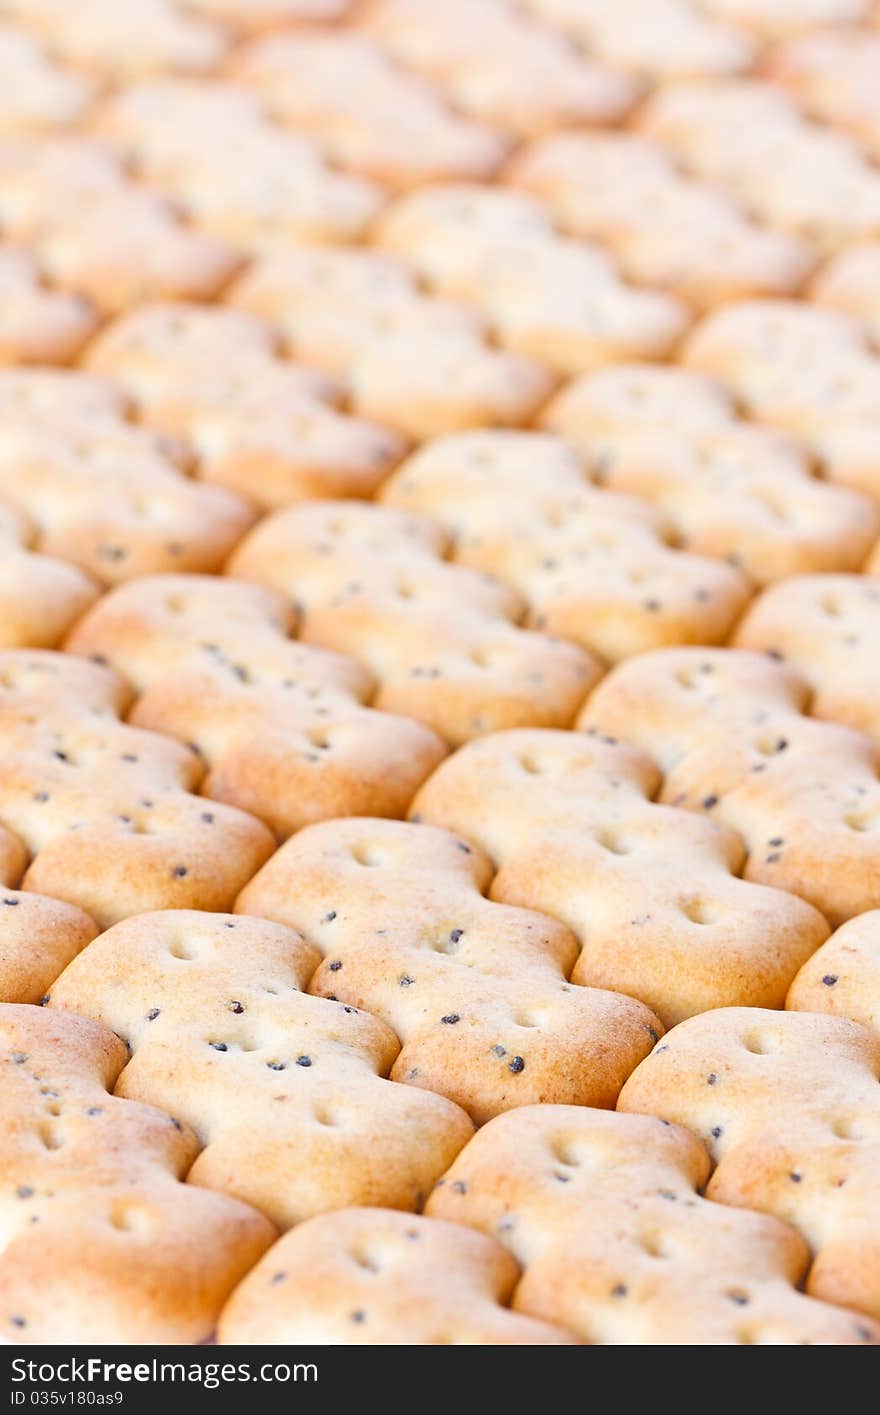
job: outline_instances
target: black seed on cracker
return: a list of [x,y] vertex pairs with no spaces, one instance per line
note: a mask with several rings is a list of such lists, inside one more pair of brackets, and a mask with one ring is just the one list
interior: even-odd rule
[[238,1016],[244,1012],[244,1006],[239,1000],[230,1000],[227,1004],[228,1009]]
[[146,1015],[146,1019],[150,1021],[155,1020],[160,1014],[160,1009],[157,1007],[153,1007]]
[[343,967],[341,960],[332,960],[328,965],[330,971],[338,971]]
[[525,1059],[521,1056],[517,1055],[512,1058],[508,1065],[508,1069],[514,1074],[519,1074],[525,1069]]
[[286,1062],[274,1060],[276,1061],[270,1061],[266,1063],[267,1067],[275,1071],[281,1071],[286,1069]]
[[838,975],[827,974],[823,976],[822,981],[824,985],[830,987],[835,985],[838,980]]
[[448,1025],[452,1025],[457,1024],[460,1020],[460,1015],[456,1013],[453,1013],[442,1016],[441,1022]]

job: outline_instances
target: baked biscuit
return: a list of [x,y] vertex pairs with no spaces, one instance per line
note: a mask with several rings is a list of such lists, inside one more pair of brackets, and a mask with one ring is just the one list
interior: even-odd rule
[[203,772],[196,754],[174,741],[124,724],[117,715],[126,707],[130,692],[111,671],[71,655],[31,650],[10,650],[0,654],[0,750],[4,764],[0,793],[0,818],[21,840],[32,857],[23,882],[26,889],[56,896],[87,910],[101,927],[149,907],[225,907],[272,851],[274,841],[265,826],[249,815],[222,804],[207,803],[191,793]]
[[53,61],[39,43],[25,32],[0,21],[0,133],[45,132],[73,125],[82,117],[95,93],[95,87],[88,77]]
[[651,97],[638,118],[640,131],[666,145],[688,170],[729,192],[752,216],[773,227],[808,240],[827,252],[880,233],[880,175],[854,141],[845,135],[810,123],[795,103],[779,86],[757,79],[703,80],[668,86]]
[[295,617],[283,597],[267,587],[219,577],[160,576],[141,579],[106,597],[80,622],[65,647],[110,665],[132,684],[140,696],[128,718],[133,724],[172,736],[196,750],[208,768],[200,793],[257,814],[281,839],[317,819],[355,814],[402,815],[422,781],[446,754],[443,743],[422,724],[362,706],[374,687],[369,674],[356,661],[288,639]]
[[278,357],[274,335],[267,323],[238,310],[158,302],[130,312],[103,331],[89,351],[88,366],[115,380],[133,397],[141,420],[157,430],[183,439],[196,459],[199,479],[239,492],[266,510],[297,500],[321,496],[370,496],[404,449],[404,440],[388,428],[339,412],[333,405],[340,392],[328,376]]
[[683,1017],[734,1001],[782,1007],[789,984],[802,964],[828,936],[828,927],[817,911],[791,895],[736,878],[745,858],[742,846],[732,830],[706,817],[652,802],[660,776],[646,755],[604,736],[532,730],[497,733],[468,745],[443,763],[415,797],[410,818],[444,826],[484,849],[498,869],[489,894],[499,902],[541,911],[564,922],[577,937],[582,950],[570,977],[575,984],[612,989],[642,999],[668,1027]]
[[219,1345],[311,1344],[348,1345],[524,1345],[567,1344],[574,1340],[563,1330],[510,1311],[507,1307],[520,1271],[510,1253],[493,1239],[462,1226],[382,1209],[351,1208],[307,1220],[272,1248],[226,1303],[218,1328]]
[[26,1006],[0,1006],[3,1144],[0,1159],[4,1197],[4,1244],[0,1262],[0,1332],[14,1344],[193,1344],[208,1340],[225,1298],[271,1243],[276,1232],[263,1216],[225,1196],[182,1182],[200,1147],[194,1132],[167,1113],[111,1095],[128,1057],[122,1041],[92,1019]]
[[737,629],[733,642],[739,647],[763,652],[785,662],[806,680],[811,688],[810,711],[813,716],[839,722],[880,737],[880,667],[871,650],[880,632],[880,583],[868,576],[850,575],[797,576],[772,587],[754,601]]
[[399,60],[437,84],[454,105],[469,116],[525,136],[570,125],[619,122],[640,93],[637,83],[630,77],[580,53],[554,27],[536,22],[505,0],[449,0],[441,7],[426,6],[419,0],[371,0],[356,17],[360,28],[383,44]]
[[383,711],[400,712],[425,723],[453,744],[503,727],[525,724],[568,725],[600,670],[594,659],[582,649],[516,625],[522,607],[517,594],[489,576],[443,561],[447,539],[441,527],[426,518],[363,502],[309,502],[268,516],[241,545],[227,567],[232,574],[270,584],[291,598],[301,613],[301,639],[364,661],[378,683],[374,704]]
[[97,597],[97,588],[88,577],[74,566],[60,560],[33,552],[27,547],[32,533],[23,516],[11,507],[0,504],[0,649],[26,647],[50,648],[55,646],[71,626]]
[[180,472],[180,442],[128,424],[121,393],[108,382],[77,372],[31,369],[0,371],[0,494],[30,522],[35,549],[72,561],[100,583],[113,583],[155,570],[216,570],[256,516],[248,504],[225,488],[196,484]]
[[834,926],[878,904],[878,848],[873,826],[880,804],[880,746],[859,731],[804,716],[810,692],[806,681],[786,666],[745,650],[684,648],[643,655],[616,668],[590,698],[579,720],[579,725],[614,733],[651,754],[664,775],[661,799],[689,810],[708,813],[736,831],[748,849],[745,878],[793,892],[816,906]]
[[[729,1209],[700,1196],[711,1165],[703,1146],[686,1130],[643,1116],[613,1114],[580,1107],[542,1106],[522,1109],[494,1119],[466,1146],[429,1198],[427,1213],[476,1228],[503,1243],[526,1269],[512,1300],[516,1311],[563,1325],[585,1341],[602,1344],[856,1344],[880,1341],[880,1328],[863,1316],[806,1297],[796,1289],[809,1261],[805,1243],[789,1225],[742,1207]],[[639,1071],[655,1064],[650,1057]]]
[[352,6],[352,0],[181,0],[187,9],[200,16],[219,21],[237,33],[252,33],[289,23],[310,22],[330,22],[344,18]]
[[270,122],[258,98],[237,84],[217,79],[162,78],[129,87],[109,98],[94,115],[91,127],[129,159],[138,173],[173,196],[202,229],[246,252],[296,241],[347,241],[361,237],[382,201],[379,185],[362,177],[330,170],[314,140]]
[[692,331],[682,355],[689,368],[724,379],[752,417],[802,438],[814,453],[824,474],[880,498],[878,471],[876,418],[880,403],[880,359],[871,351],[862,325],[842,313],[801,302],[768,300],[735,302],[712,313]]
[[862,322],[875,346],[880,346],[880,242],[867,242],[846,247],[823,266],[811,283],[809,294],[812,302],[837,310]]
[[408,511],[424,512],[439,520],[450,536],[456,561],[494,575],[520,592],[529,606],[528,621],[533,627],[571,639],[612,662],[630,654],[669,643],[724,640],[749,600],[750,585],[737,569],[673,549],[664,542],[669,528],[651,509],[629,498],[589,486],[576,454],[560,440],[539,433],[500,431],[473,432],[437,439],[406,460],[381,490],[381,500]]
[[677,547],[728,560],[760,585],[807,571],[855,570],[861,567],[880,529],[877,505],[867,495],[815,478],[804,448],[786,433],[740,421],[719,384],[690,370],[664,366],[626,364],[598,370],[567,385],[541,414],[544,425],[564,438],[580,452],[591,483],[649,500],[672,526]]
[[880,1229],[876,1220],[880,1195],[880,1095],[880,1038],[866,1028],[842,1018],[803,1013],[731,1008],[687,1020],[671,1032],[631,1077],[619,1100],[621,1110],[646,1112],[689,1127],[704,1140],[716,1164],[705,1193],[721,1203],[756,1208],[788,1221],[802,1233],[814,1256],[805,1287],[811,1295],[876,1315],[880,1313]]
[[870,911],[850,920],[839,928],[801,969],[791,986],[785,1007],[790,1010],[832,1014],[848,1018],[880,1032],[880,911]]
[[241,263],[236,248],[212,234],[188,228],[166,196],[137,185],[127,175],[112,149],[88,138],[67,134],[44,139],[29,135],[0,140],[0,218],[9,237],[31,245],[47,278],[59,287],[90,299],[104,315],[146,298],[210,299],[231,278]]
[[376,224],[375,238],[384,249],[404,258],[439,295],[463,298],[479,310],[495,338],[512,352],[542,360],[560,374],[569,374],[622,358],[667,356],[684,333],[690,317],[685,305],[668,293],[635,289],[623,282],[606,253],[596,246],[555,234],[545,208],[518,193],[459,182],[416,189],[392,203]]
[[810,31],[813,26],[857,22],[868,18],[873,0],[701,0],[701,4],[713,15],[742,25],[765,41],[804,31]]
[[772,78],[784,84],[814,118],[849,132],[875,156],[880,155],[880,100],[878,96],[878,78],[880,74],[880,37],[874,29],[854,27],[819,30],[798,35],[779,46],[771,56],[768,68]]
[[526,9],[567,33],[575,42],[606,60],[661,84],[677,77],[704,74],[708,76],[732,74],[749,69],[755,57],[757,47],[744,30],[705,13],[707,8],[690,0],[618,0],[611,6],[604,0],[525,0]]
[[262,1210],[282,1228],[323,1211],[363,1203],[410,1210],[417,1207],[473,1131],[465,1112],[441,1096],[385,1080],[400,1047],[394,1033],[379,1019],[348,1005],[310,996],[304,991],[319,954],[295,932],[265,920],[183,910],[146,914],[107,931],[79,956],[51,988],[51,1003],[102,1021],[127,1039],[131,1057],[116,1084],[118,1094],[160,1105],[193,1126],[203,1147],[188,1174],[190,1183],[231,1194]]
[[554,378],[537,360],[497,350],[487,342],[483,325],[471,307],[422,294],[405,264],[367,250],[289,249],[256,263],[233,288],[230,299],[240,308],[274,320],[283,334],[289,353],[343,381],[354,411],[390,425],[405,436],[422,439],[481,425],[518,425],[528,422],[552,390]]
[[403,1044],[391,1078],[444,1094],[465,1108],[478,1125],[503,1110],[540,1101],[613,1106],[622,1082],[663,1031],[656,1017],[633,999],[566,982],[580,948],[566,928],[538,914],[489,902],[482,896],[493,876],[489,861],[478,850],[446,832],[403,822],[358,819],[326,822],[300,832],[243,890],[235,908],[283,922],[300,930],[319,949],[324,961],[309,984],[310,992],[366,1008],[392,1026]]
[[99,931],[91,918],[78,908],[47,896],[11,888],[8,882],[10,876],[16,879],[21,871],[7,868],[3,862],[0,890],[0,1003],[38,1003],[61,971]]
[[509,139],[501,130],[457,115],[428,83],[394,62],[384,48],[352,30],[302,30],[269,35],[246,46],[229,63],[230,74],[262,96],[274,117],[314,137],[332,160],[361,174],[398,187],[457,177],[483,179],[493,176],[508,150]]
[[547,202],[562,227],[577,236],[598,240],[609,247],[625,276],[639,283],[670,290],[697,307],[711,306],[723,300],[752,295],[784,295],[797,292],[816,262],[809,243],[798,237],[758,226],[729,198],[715,188],[680,173],[663,147],[628,132],[604,133],[559,133],[532,144],[515,157],[506,176],[515,186]]
[[47,288],[43,285],[38,264],[27,250],[20,247],[0,246],[0,365],[66,363],[75,355],[95,329],[97,322],[91,303],[82,297]]
[[125,83],[151,73],[167,71],[197,72],[213,68],[222,58],[228,42],[221,28],[189,15],[172,0],[126,0],[123,6],[116,0],[78,0],[74,7],[65,0],[3,0],[3,14],[27,26],[69,63],[112,83]]

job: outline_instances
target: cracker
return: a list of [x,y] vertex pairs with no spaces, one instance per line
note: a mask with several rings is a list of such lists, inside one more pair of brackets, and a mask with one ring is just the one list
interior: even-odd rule
[[194,1184],[224,1191],[257,1207],[283,1228],[325,1210],[360,1204],[415,1209],[473,1131],[467,1115],[445,1098],[385,1079],[400,1047],[393,1032],[377,1018],[344,1004],[308,996],[304,991],[319,954],[295,932],[266,920],[183,911],[169,911],[127,920],[92,943],[52,987],[51,1003],[101,1020],[126,1037],[132,1056],[117,1082],[117,1093],[166,1108],[194,1127],[203,1147],[187,1177]]
[[870,911],[850,920],[839,928],[801,969],[791,986],[786,1002],[786,1009],[814,1013],[828,1013],[847,1018],[880,1032],[880,911]]
[[801,302],[764,300],[733,303],[713,313],[692,331],[682,355],[689,367],[724,379],[752,417],[803,438],[815,455],[824,474],[877,497],[880,490],[877,469],[877,412],[880,405],[880,360],[870,349],[862,324],[841,313]]
[[563,30],[590,52],[595,52],[605,60],[659,82],[694,74],[726,75],[750,68],[757,48],[743,30],[715,18],[690,0],[618,0],[611,6],[604,0],[524,0],[527,10]]
[[209,1339],[219,1310],[232,1289],[272,1242],[274,1229],[261,1215],[225,1196],[182,1183],[199,1147],[193,1132],[167,1113],[112,1096],[112,1087],[127,1061],[126,1047],[114,1034],[87,1018],[7,1003],[0,1008],[3,1134],[4,1244],[0,1262],[0,1331],[15,1344],[197,1343]]
[[571,639],[610,661],[668,643],[723,641],[746,605],[751,588],[738,570],[666,546],[667,524],[649,508],[628,497],[588,486],[578,456],[559,439],[536,433],[485,430],[435,440],[406,460],[380,491],[382,500],[405,510],[426,513],[440,521],[452,539],[456,561],[511,583],[529,604],[528,621],[533,627]]
[[561,126],[619,122],[634,103],[640,89],[633,79],[583,55],[552,27],[536,22],[504,0],[449,0],[441,7],[426,6],[419,0],[373,0],[358,17],[360,27],[388,48],[398,59],[436,83],[462,112],[525,137]]
[[441,528],[426,518],[363,502],[307,502],[266,518],[243,542],[229,564],[230,573],[270,584],[294,600],[302,612],[301,638],[306,642],[348,653],[365,663],[378,682],[375,706],[421,720],[453,744],[502,727],[526,723],[568,725],[600,669],[583,649],[516,626],[521,604],[514,592],[487,576],[442,560],[447,540]]
[[788,986],[801,965],[829,934],[823,918],[801,899],[736,878],[745,854],[733,831],[706,817],[651,802],[660,777],[647,755],[604,736],[532,730],[498,733],[468,745],[443,763],[416,796],[410,818],[444,826],[484,849],[498,869],[490,895],[501,903],[536,909],[565,923],[577,937],[582,950],[570,977],[575,984],[612,989],[642,999],[667,1026],[691,1014],[736,1001],[782,1007]]
[[196,72],[213,68],[222,58],[228,42],[221,28],[187,15],[173,0],[126,0],[123,6],[116,0],[77,0],[74,7],[66,0],[3,0],[4,14],[25,24],[50,45],[52,51],[71,63],[106,80],[122,83],[159,71]]
[[118,719],[130,696],[122,681],[107,669],[70,655],[32,650],[11,650],[0,653],[0,737],[5,765],[0,794],[0,819],[21,838],[32,858],[23,882],[27,889],[56,896],[85,909],[102,927],[143,909],[180,906],[225,907],[271,852],[274,842],[268,830],[254,818],[225,805],[206,802],[191,794],[202,773],[196,754],[164,737],[129,726]]
[[403,1044],[391,1074],[394,1079],[446,1095],[481,1124],[503,1110],[541,1100],[612,1107],[625,1077],[650,1049],[662,1028],[650,1011],[632,999],[566,982],[579,951],[575,938],[561,925],[536,913],[493,903],[482,897],[493,875],[488,858],[447,832],[401,821],[359,820],[329,821],[300,832],[245,888],[235,907],[297,927],[319,949],[324,961],[309,983],[309,991],[368,1009],[393,1027]]
[[741,24],[753,31],[762,39],[771,40],[787,34],[808,31],[815,25],[855,22],[867,18],[871,7],[871,0],[700,0],[707,10],[720,18]]
[[852,134],[875,156],[880,155],[880,101],[878,97],[878,78],[880,74],[880,35],[870,29],[853,27],[823,30],[796,35],[773,53],[768,67],[771,76],[785,85],[812,116]]
[[283,597],[266,587],[218,577],[158,576],[140,579],[107,596],[78,625],[66,648],[106,663],[123,675],[141,695],[128,719],[136,725],[170,735],[195,748],[208,769],[200,792],[260,816],[281,839],[315,820],[355,814],[402,816],[419,785],[446,754],[443,743],[422,724],[361,706],[372,690],[371,676],[353,660],[288,639],[295,618]]
[[841,723],[880,737],[880,668],[870,649],[880,631],[880,584],[869,576],[845,575],[798,576],[773,587],[755,600],[738,628],[733,642],[739,647],[767,653],[785,662],[808,682],[811,690],[810,714]]
[[46,288],[42,282],[39,265],[25,248],[0,247],[0,365],[66,363],[74,356],[93,332],[97,322],[91,303],[82,297]]
[[501,130],[457,115],[425,81],[393,62],[383,47],[352,31],[301,31],[271,35],[246,46],[229,64],[232,75],[261,95],[275,117],[314,137],[332,160],[371,178],[399,187],[455,177],[485,179],[492,176],[505,156],[510,141]]
[[515,157],[507,175],[514,185],[548,202],[561,226],[576,236],[599,240],[608,246],[626,277],[640,283],[672,291],[699,308],[737,297],[796,293],[816,263],[808,241],[752,223],[739,206],[716,188],[681,174],[662,146],[628,132],[556,134],[528,146]]
[[360,176],[335,172],[328,167],[315,140],[269,122],[259,99],[238,85],[220,80],[191,80],[170,78],[134,85],[109,99],[95,115],[92,127],[125,154],[143,176],[171,193],[202,229],[247,251],[298,241],[346,241],[361,237],[383,200],[379,185]]
[[408,193],[394,202],[379,221],[376,235],[380,244],[405,258],[441,295],[462,296],[478,308],[496,339],[512,352],[542,360],[559,373],[573,373],[603,363],[629,357],[659,358],[668,355],[687,327],[689,314],[680,301],[663,292],[634,289],[621,280],[608,256],[597,247],[556,235],[542,206],[516,194],[472,184],[440,184]]
[[72,218],[69,224],[48,231],[39,240],[39,253],[48,274],[59,286],[87,295],[104,315],[113,314],[145,299],[210,299],[216,295],[241,266],[238,254],[225,240],[184,226],[172,205],[164,197],[127,185]]
[[[38,1003],[57,976],[76,955],[98,932],[97,926],[87,914],[71,905],[49,897],[0,885],[0,1000],[4,1003]],[[17,875],[17,871],[3,870],[4,874]]]
[[276,1244],[239,1287],[224,1308],[218,1328],[219,1345],[310,1344],[353,1345],[535,1345],[571,1343],[572,1338],[560,1329],[510,1311],[507,1307],[520,1270],[508,1251],[494,1240],[457,1224],[379,1209],[351,1208],[308,1220]]
[[5,23],[0,23],[0,127],[1,133],[42,132],[71,126],[81,118],[94,96],[95,88],[89,78],[52,61],[44,49],[27,34]]
[[253,33],[289,23],[308,22],[331,22],[345,17],[352,5],[352,0],[183,0],[183,4],[195,14],[219,21],[233,29],[237,33]]
[[75,135],[42,140],[30,135],[0,142],[0,215],[9,234],[32,245],[48,278],[64,289],[89,297],[104,315],[144,298],[211,298],[233,276],[241,261],[236,249],[216,236],[186,227],[172,204],[163,196],[132,183],[109,147]]
[[[611,1114],[582,1107],[544,1106],[522,1109],[494,1119],[467,1145],[428,1200],[428,1214],[470,1225],[501,1241],[526,1269],[512,1299],[515,1310],[563,1325],[585,1341],[606,1344],[858,1344],[880,1340],[880,1329],[868,1319],[804,1296],[796,1287],[808,1264],[806,1245],[789,1225],[745,1208],[728,1209],[700,1195],[710,1167],[704,1147],[686,1130],[643,1116]],[[650,1057],[639,1071],[655,1065]]]
[[645,498],[658,508],[674,529],[677,547],[728,560],[760,584],[811,571],[855,570],[861,567],[880,530],[876,505],[866,495],[815,478],[804,448],[785,433],[740,421],[720,385],[692,371],[673,367],[627,364],[599,370],[569,384],[546,408],[541,421],[580,451],[592,483]]
[[24,518],[11,507],[0,504],[0,648],[38,647],[53,648],[72,625],[97,597],[97,588],[89,578],[74,566],[57,559],[36,553],[27,548],[32,533]]
[[706,1196],[725,1204],[753,1207],[788,1221],[802,1233],[814,1256],[805,1287],[811,1295],[876,1315],[880,1312],[877,1209],[880,1198],[876,1130],[880,1113],[877,1078],[880,1067],[880,1038],[868,1029],[842,1018],[803,1013],[731,1008],[687,1020],[671,1032],[628,1081],[620,1100],[621,1109],[650,1113],[687,1126],[705,1140],[716,1166]]
[[880,805],[880,746],[856,730],[804,716],[809,694],[807,682],[787,667],[745,650],[685,648],[644,655],[616,668],[593,694],[578,722],[615,733],[653,755],[664,774],[662,799],[690,810],[707,812],[738,832],[748,851],[745,878],[793,892],[816,906],[834,926],[878,903],[877,844],[871,827]]
[[345,381],[354,411],[384,422],[406,436],[421,439],[480,425],[519,425],[530,420],[552,389],[554,379],[537,360],[499,351],[488,344],[482,322],[471,307],[419,293],[409,269],[403,263],[367,250],[302,249],[285,251],[255,264],[234,287],[230,299],[240,308],[275,320],[291,354]]
[[266,322],[234,309],[158,302],[130,312],[105,330],[90,348],[88,365],[120,383],[137,403],[141,420],[166,433],[183,438],[196,458],[200,479],[237,491],[266,509],[309,497],[371,495],[403,450],[403,439],[387,428],[337,411],[331,404],[338,398],[338,386],[325,375],[277,356],[274,333]]
[[113,583],[155,570],[216,570],[254,519],[254,511],[240,498],[224,488],[197,484],[182,475],[173,458],[180,457],[179,443],[126,423],[121,395],[105,382],[79,373],[34,370],[0,372],[0,493],[32,522],[37,549],[72,561],[102,583]]
[[639,116],[640,131],[666,144],[687,169],[728,191],[753,216],[788,233],[807,238],[823,250],[832,251],[848,243],[880,233],[880,175],[849,137],[810,123],[790,97],[779,87],[757,79],[730,81],[696,81],[668,87],[652,96]]
[[880,345],[880,242],[851,245],[840,252],[823,266],[810,286],[810,300],[860,320],[866,327],[875,346]]

